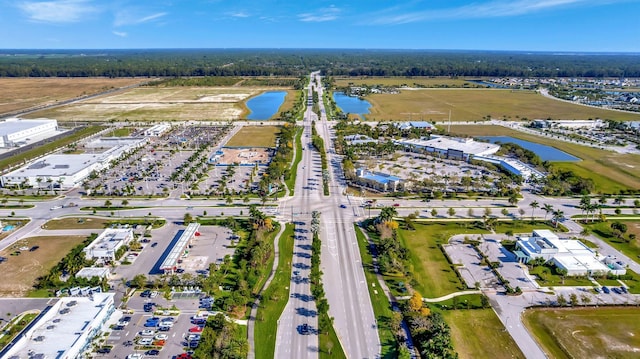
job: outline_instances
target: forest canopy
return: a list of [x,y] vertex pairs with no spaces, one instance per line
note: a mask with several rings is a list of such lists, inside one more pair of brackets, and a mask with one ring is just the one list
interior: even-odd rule
[[0,77],[131,77],[136,76],[153,77],[200,76],[300,76],[319,69],[325,74],[336,76],[454,76],[577,77],[640,77],[640,54],[515,52],[422,50],[350,50],[304,49],[151,49],[147,50],[0,50]]

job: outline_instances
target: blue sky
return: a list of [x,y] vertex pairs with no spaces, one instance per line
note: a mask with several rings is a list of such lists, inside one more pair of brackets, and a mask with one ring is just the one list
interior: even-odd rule
[[480,0],[470,1],[448,0],[353,0],[347,1],[297,0],[72,0],[0,0],[0,48],[90,49],[95,48],[317,48],[440,49],[552,51],[640,52],[640,0]]

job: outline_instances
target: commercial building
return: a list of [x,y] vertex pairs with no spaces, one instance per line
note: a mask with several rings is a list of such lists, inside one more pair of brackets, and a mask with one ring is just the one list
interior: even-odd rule
[[83,250],[87,259],[95,259],[107,261],[113,261],[116,259],[115,255],[118,249],[125,245],[127,245],[134,239],[133,230],[129,228],[125,229],[114,229],[110,228],[104,230],[99,236],[86,247]]
[[80,278],[91,279],[95,277],[102,279],[103,278],[108,278],[110,273],[109,268],[105,267],[85,267],[76,273],[75,277]]
[[16,118],[10,118],[0,122],[0,148],[16,147],[22,144],[34,137],[53,136],[58,129],[57,120],[44,119],[24,120]]
[[547,230],[534,230],[531,237],[518,237],[515,253],[518,261],[526,263],[533,259],[540,258],[555,265],[560,269],[565,269],[568,276],[591,275],[595,276],[609,274],[621,275],[626,273],[625,265],[621,261],[616,261],[611,258],[598,255],[583,243],[579,240],[567,239],[561,239],[551,231]]
[[161,136],[171,129],[170,125],[166,123],[163,123],[155,125],[153,127],[149,128],[144,131],[144,136],[153,137],[157,137]]
[[476,156],[483,156],[495,154],[500,149],[500,145],[476,141],[471,138],[458,138],[432,135],[430,139],[410,139],[394,140],[395,144],[403,146],[406,151],[431,154],[448,158],[467,161]]
[[197,223],[190,223],[187,227],[180,235],[173,245],[172,249],[160,266],[160,269],[165,273],[172,273],[178,269],[178,265],[181,261],[181,258],[188,255],[188,246],[193,238],[199,234],[198,230],[201,224]]
[[[10,186],[26,186],[52,189],[56,188],[65,189],[77,187],[94,171],[99,171],[110,166],[110,162],[118,158],[123,154],[143,145],[149,140],[145,138],[122,140],[127,142],[119,144],[110,143],[102,146],[93,142],[85,146],[91,148],[111,147],[106,152],[95,154],[55,154],[46,156],[36,160],[18,169],[1,176],[0,181],[3,187]],[[105,140],[100,138],[99,142]]]
[[534,178],[545,178],[546,174],[523,162],[514,158],[509,158],[500,156],[490,155],[484,156],[474,156],[473,159],[476,160],[487,162],[499,165],[508,171],[516,175],[521,176],[526,182]]
[[357,178],[357,182],[362,185],[366,186],[375,190],[379,191],[388,192],[386,191],[394,192],[401,189],[401,179],[395,176],[383,173],[377,172],[371,172],[366,170],[362,168],[358,168],[356,172]]
[[89,348],[92,340],[104,329],[104,325],[115,310],[113,293],[95,293],[87,297],[63,297],[51,306],[46,308],[17,340],[14,345],[1,354],[3,358],[47,358],[66,359],[79,358],[84,351]]

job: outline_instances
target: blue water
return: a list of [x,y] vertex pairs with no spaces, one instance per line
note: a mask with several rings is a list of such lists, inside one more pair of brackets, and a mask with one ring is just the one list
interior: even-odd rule
[[370,113],[368,109],[372,106],[368,101],[361,99],[357,97],[348,96],[341,92],[333,92],[333,98],[337,106],[341,109],[343,113],[356,114],[364,119],[362,115]]
[[484,136],[478,138],[490,141],[492,143],[514,143],[537,154],[543,161],[579,161],[580,159],[569,154],[552,147],[518,139],[507,136]]
[[466,80],[469,82],[486,86],[493,88],[498,88],[505,89],[509,87],[503,85],[485,81],[479,80]]
[[278,110],[283,103],[287,93],[286,91],[268,91],[247,101],[246,106],[251,112],[247,117],[247,119],[254,120],[267,120],[277,113]]
[[15,227],[12,225],[7,225],[3,227],[2,231],[10,231],[14,229]]

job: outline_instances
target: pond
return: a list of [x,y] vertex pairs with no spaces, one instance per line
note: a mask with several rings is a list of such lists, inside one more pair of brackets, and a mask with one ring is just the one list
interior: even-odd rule
[[283,103],[287,93],[286,91],[269,91],[252,98],[245,103],[250,112],[246,119],[255,120],[269,120],[272,116],[276,114],[278,110]]
[[579,161],[580,159],[553,147],[506,136],[483,136],[477,138],[487,140],[493,143],[513,143],[518,145],[537,154],[543,161]]
[[341,109],[343,113],[356,114],[360,116],[360,118],[364,119],[362,115],[370,113],[368,109],[372,106],[368,101],[361,99],[358,97],[348,96],[341,92],[333,92],[333,98],[337,106]]

